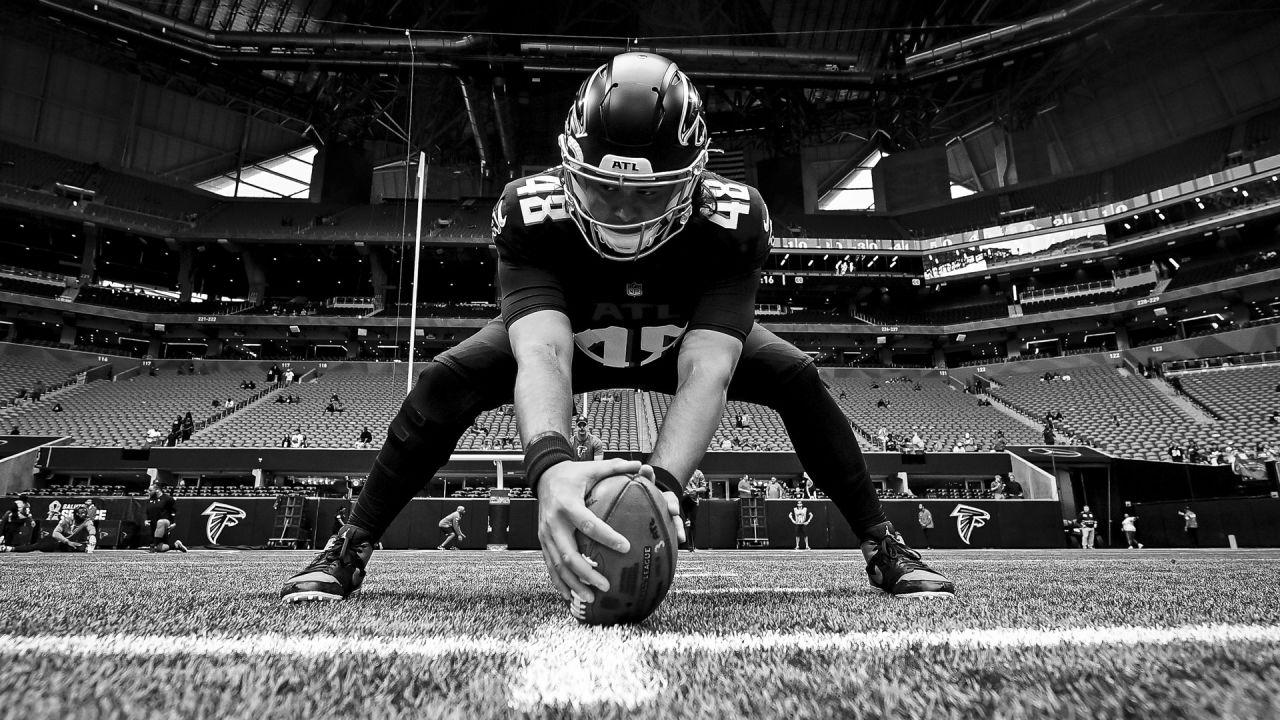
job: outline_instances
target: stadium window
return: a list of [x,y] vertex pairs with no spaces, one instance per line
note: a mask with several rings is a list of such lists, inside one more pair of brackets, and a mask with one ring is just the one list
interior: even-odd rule
[[872,149],[854,169],[846,175],[830,190],[825,193],[819,201],[818,206],[819,211],[832,210],[859,210],[870,211],[875,209],[872,175],[872,170],[886,154],[878,149]]
[[226,197],[288,198],[303,199],[309,198],[314,159],[318,149],[312,144],[266,160],[250,164],[198,183],[196,187]]

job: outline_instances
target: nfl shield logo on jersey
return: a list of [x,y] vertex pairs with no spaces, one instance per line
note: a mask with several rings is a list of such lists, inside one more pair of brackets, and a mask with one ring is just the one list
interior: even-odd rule
[[642,295],[643,289],[641,283],[626,283],[626,294],[630,297],[638,297]]

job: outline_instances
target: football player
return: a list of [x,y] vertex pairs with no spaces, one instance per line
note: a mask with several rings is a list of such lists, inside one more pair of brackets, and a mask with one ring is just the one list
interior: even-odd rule
[[164,492],[160,486],[152,485],[149,489],[149,497],[145,512],[146,516],[145,524],[151,536],[148,552],[163,553],[174,548],[185,554],[188,550],[181,541],[173,537],[173,531],[176,519],[176,502],[172,496]]
[[70,513],[65,513],[49,536],[24,545],[12,546],[0,546],[0,552],[78,552],[93,553],[97,543],[97,532],[95,520],[86,506],[75,506]]
[[[581,84],[559,138],[560,166],[507,184],[491,216],[501,292],[501,317],[428,364],[395,419],[340,539],[282,587],[283,601],[345,598],[361,586],[374,543],[452,453],[459,438],[480,412],[514,401],[525,453],[526,478],[539,500],[538,534],[551,583],[564,598],[590,601],[608,583],[577,550],[575,532],[624,551],[628,541],[585,508],[584,497],[590,484],[609,475],[640,473],[663,490],[683,541],[678,497],[704,454],[729,398],[766,405],[780,413],[804,468],[845,516],[860,540],[872,584],[895,596],[953,595],[953,584],[905,544],[884,515],[849,423],[831,397],[811,358],[753,321],[757,288],[770,247],[769,210],[755,189],[706,171],[709,137],[699,93],[673,62],[651,53],[625,53],[598,68]],[[647,462],[616,460],[574,462],[572,445],[564,433],[573,411],[572,393],[624,387],[675,394]]]

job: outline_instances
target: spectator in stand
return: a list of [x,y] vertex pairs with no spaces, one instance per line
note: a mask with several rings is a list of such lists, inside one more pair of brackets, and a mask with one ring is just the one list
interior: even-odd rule
[[737,416],[735,426],[739,428],[744,429],[751,427],[752,421],[749,413],[742,413]]
[[181,428],[181,438],[184,443],[190,441],[191,438],[194,432],[194,421],[192,413],[189,411],[183,416]]
[[1273,425],[1280,424],[1280,411],[1274,409],[1268,417],[1268,422]]
[[284,373],[284,381],[286,385],[291,385],[294,381],[295,374],[292,368],[287,368]]
[[232,397],[228,397],[225,402],[223,406],[224,410],[231,410],[235,408],[235,403]]
[[1004,485],[1004,491],[1006,499],[1024,499],[1024,492],[1023,488],[1014,475],[1010,473],[1007,480]]
[[781,499],[784,494],[784,488],[775,475],[767,482],[765,490],[765,497],[768,499]]
[[755,495],[755,490],[754,485],[749,475],[745,474],[740,479],[737,486],[738,496],[741,499],[750,498]]
[[221,408],[224,403],[220,400],[216,398],[212,399],[211,408]]
[[295,448],[303,448],[307,447],[307,439],[305,434],[300,427],[295,427],[295,429],[289,437],[290,447]]
[[1051,424],[1046,424],[1043,430],[1044,445],[1055,445],[1055,437],[1054,430]]
[[879,442],[881,451],[887,449],[887,443],[889,436],[888,428],[881,426],[877,432],[876,436]]
[[917,430],[913,430],[913,435],[910,441],[910,446],[912,450],[919,452],[924,452],[926,447],[926,443]]
[[371,448],[373,439],[372,434],[367,426],[364,426],[354,446],[359,449],[367,449]]
[[1177,513],[1184,519],[1184,530],[1191,545],[1194,547],[1199,547],[1198,530],[1198,515],[1188,506]]
[[273,364],[273,366],[269,369],[265,380],[270,384],[275,382],[281,378],[281,370],[279,364]]
[[50,411],[57,413],[64,412],[64,408],[59,401],[55,401]]
[[918,506],[917,520],[922,532],[926,549],[932,549],[931,545],[930,532],[934,527],[934,521],[931,513],[921,502]]
[[325,411],[327,413],[338,413],[345,412],[345,407],[338,394],[333,394],[330,399]]
[[176,415],[174,420],[171,424],[170,430],[166,438],[165,444],[168,448],[176,446],[181,437],[182,423],[183,419],[181,415]]
[[991,492],[993,499],[1000,500],[1005,499],[1005,484],[1003,474],[996,474],[990,484],[989,491]]
[[276,397],[274,402],[277,404],[286,404],[287,402],[286,398],[284,394],[278,394]]
[[1095,549],[1095,539],[1097,523],[1096,519],[1089,506],[1084,505],[1080,514],[1079,521],[1081,532],[1081,541],[1082,549]]
[[1181,463],[1185,461],[1183,448],[1175,442],[1170,445],[1167,451],[1172,461]]
[[31,395],[31,400],[34,402],[39,402],[46,390],[45,385],[42,380],[37,380],[34,385]]
[[879,398],[875,406],[879,409],[886,409],[890,407],[890,402],[884,398]]
[[961,438],[961,444],[963,447],[965,452],[975,452],[977,449],[976,443],[970,432],[965,431]]
[[1003,431],[1004,430],[996,430],[993,435],[992,446],[992,450],[996,452],[1004,452],[1007,445],[1007,439]]
[[161,441],[164,437],[164,435],[154,428],[150,428],[147,432],[145,438],[145,447],[150,447]]
[[1136,523],[1137,517],[1126,511],[1122,520],[1121,528],[1126,538],[1128,549],[1141,549],[1145,546],[1136,540]]

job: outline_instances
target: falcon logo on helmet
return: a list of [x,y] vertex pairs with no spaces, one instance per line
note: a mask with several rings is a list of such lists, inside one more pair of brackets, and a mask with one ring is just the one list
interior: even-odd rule
[[695,192],[707,161],[709,138],[698,91],[672,61],[652,53],[621,53],[592,73],[580,88],[567,117],[563,134],[559,138],[566,196],[565,208],[592,248],[607,260],[635,260],[650,254],[682,229],[692,215]]

